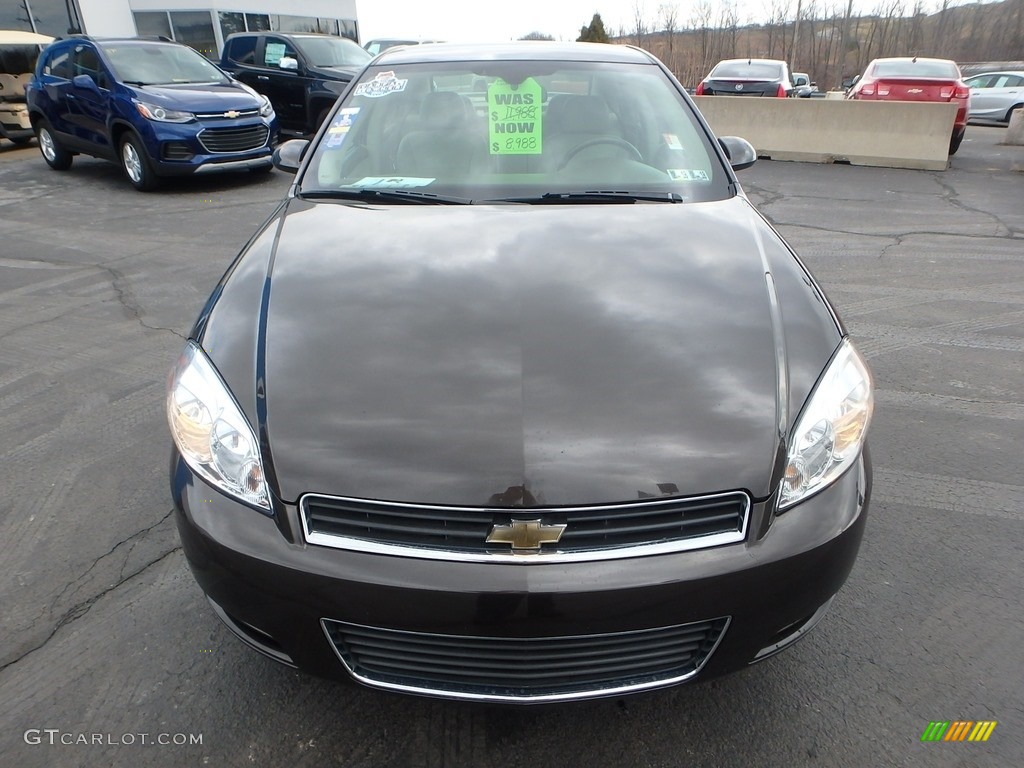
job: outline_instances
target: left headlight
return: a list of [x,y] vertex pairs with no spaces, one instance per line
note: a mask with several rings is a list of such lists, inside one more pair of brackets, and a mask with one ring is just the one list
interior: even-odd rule
[[849,340],[845,339],[822,376],[790,436],[787,463],[780,490],[779,511],[784,510],[831,484],[853,464],[862,449],[873,409],[873,386],[869,369],[863,359]]
[[147,119],[159,122],[184,123],[191,122],[194,118],[194,113],[168,109],[162,106],[149,104],[136,100],[135,105],[139,113]]
[[260,116],[266,118],[273,115],[273,109],[271,103],[267,97],[260,95],[261,103],[259,113]]
[[221,379],[205,355],[194,343],[189,342],[171,373],[167,399],[167,415],[174,442],[185,461],[193,470],[227,495],[266,511],[270,509],[269,495],[257,442],[253,431]]

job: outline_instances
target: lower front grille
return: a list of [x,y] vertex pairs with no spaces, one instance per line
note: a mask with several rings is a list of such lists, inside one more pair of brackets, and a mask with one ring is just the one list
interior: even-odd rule
[[227,153],[242,152],[260,148],[266,145],[269,135],[269,128],[264,124],[232,128],[211,128],[205,129],[198,134],[199,141],[209,153]]
[[528,638],[513,638],[431,634],[371,627],[325,619],[321,621],[330,643],[349,672],[358,680],[374,687],[457,699],[522,703],[569,700],[616,695],[671,685],[692,678],[703,667],[723,636],[730,619],[722,618],[707,621],[657,628],[605,634]]

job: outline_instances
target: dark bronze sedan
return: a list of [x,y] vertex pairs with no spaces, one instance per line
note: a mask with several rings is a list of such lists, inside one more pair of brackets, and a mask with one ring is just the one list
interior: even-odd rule
[[733,172],[757,159],[742,138],[715,138],[667,68],[641,50],[621,46],[523,43],[492,47],[422,46],[385,52],[352,83],[312,142],[292,141],[277,149],[277,167],[297,172],[292,190],[214,289],[171,376],[167,407],[175,446],[170,473],[178,527],[191,568],[218,615],[245,643],[285,664],[387,690],[466,700],[533,703],[622,695],[735,671],[787,647],[818,622],[854,564],[864,528],[872,478],[864,440],[873,405],[871,376],[819,286],[793,252],[744,196]]

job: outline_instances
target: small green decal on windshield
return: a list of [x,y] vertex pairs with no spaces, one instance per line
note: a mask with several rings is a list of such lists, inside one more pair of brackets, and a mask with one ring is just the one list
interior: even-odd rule
[[488,104],[490,155],[523,155],[542,154],[542,87],[532,78],[528,78],[515,87],[499,78],[489,85],[487,95]]

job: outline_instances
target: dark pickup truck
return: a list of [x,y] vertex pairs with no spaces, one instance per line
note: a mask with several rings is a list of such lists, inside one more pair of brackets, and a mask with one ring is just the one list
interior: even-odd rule
[[352,79],[372,57],[356,43],[346,38],[324,34],[267,32],[234,33],[226,39],[220,64],[221,68],[268,98],[271,102],[277,115],[280,133],[295,136],[309,136],[315,132],[336,100]]

